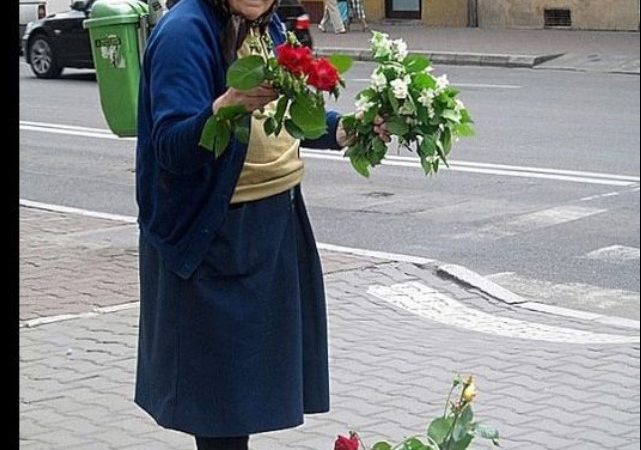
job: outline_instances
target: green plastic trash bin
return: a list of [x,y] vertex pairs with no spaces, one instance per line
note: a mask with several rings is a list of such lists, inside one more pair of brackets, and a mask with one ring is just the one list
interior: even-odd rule
[[141,56],[146,41],[148,8],[148,4],[135,0],[97,0],[92,8],[90,18],[84,21],[83,25],[89,32],[102,109],[109,127],[115,134],[121,137],[136,136],[136,127],[138,88],[140,74]]

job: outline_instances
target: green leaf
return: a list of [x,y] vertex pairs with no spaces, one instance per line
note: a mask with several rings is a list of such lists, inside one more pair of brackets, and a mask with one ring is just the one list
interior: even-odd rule
[[275,134],[278,124],[275,118],[269,117],[264,122],[263,127],[264,131],[267,136],[271,136]]
[[214,116],[210,116],[206,122],[201,133],[201,136],[199,141],[199,145],[208,151],[212,152],[214,147],[214,143],[216,128],[216,120]]
[[462,123],[454,126],[454,130],[457,135],[465,137],[469,137],[474,135],[475,133],[474,128],[468,123]]
[[438,444],[441,445],[446,437],[448,436],[451,428],[453,424],[453,418],[438,417],[432,421],[428,428],[428,436],[432,439]]
[[303,133],[305,138],[312,139],[318,138],[324,135],[327,130],[326,118],[324,109],[315,105],[304,97],[295,98],[290,107],[290,111],[291,119]]
[[360,143],[358,143],[350,147],[349,147],[345,154],[347,156],[350,158],[350,161],[355,170],[361,175],[367,178],[370,176],[369,169],[370,163],[366,156],[363,154],[364,148]]
[[394,95],[392,90],[388,88],[387,92],[388,96],[388,100],[394,112],[394,113],[398,114],[399,106],[399,104],[398,100]]
[[240,142],[245,144],[249,143],[250,134],[249,129],[247,126],[240,124],[236,124],[234,127],[234,137]]
[[473,439],[473,436],[468,434],[464,436],[461,440],[455,441],[448,447],[448,450],[464,450],[468,449],[469,446]]
[[458,423],[460,423],[467,427],[471,424],[474,418],[474,414],[473,411],[472,406],[468,404],[463,410],[458,420]]
[[233,105],[235,106],[220,107],[216,113],[216,119],[225,119],[230,120],[240,116],[249,114],[244,106],[240,105]]
[[265,80],[265,63],[262,57],[257,55],[253,55],[238,59],[229,67],[227,74],[227,86],[233,88],[243,91],[251,90],[261,85]]
[[215,133],[214,150],[216,158],[218,158],[224,153],[228,146],[231,139],[232,130],[231,129],[231,125],[226,121],[220,120],[216,121]]
[[424,73],[419,73],[414,75],[412,84],[416,87],[421,90],[426,89],[434,89],[436,86],[436,82],[432,76],[428,74],[423,72]]
[[427,448],[423,442],[422,442],[417,438],[411,438],[406,441],[405,441],[403,446],[403,450],[426,450]]
[[442,139],[443,151],[446,156],[450,153],[452,146],[452,134],[451,129],[446,127],[444,131],[442,133]]
[[285,128],[290,135],[296,139],[302,140],[305,139],[305,135],[301,129],[290,119],[286,119],[284,123]]
[[349,56],[337,54],[333,54],[328,58],[331,63],[337,70],[341,74],[345,73],[352,67],[353,63],[353,59]]
[[493,440],[499,440],[499,431],[492,427],[487,426],[480,424],[476,424],[474,428],[475,434],[485,439]]
[[437,149],[437,145],[433,137],[429,135],[424,135],[420,146],[419,147],[419,153],[423,156],[432,156],[436,153]]
[[399,117],[392,117],[387,123],[387,128],[390,134],[398,136],[402,136],[409,132],[409,127],[403,118]]
[[412,73],[422,72],[431,65],[430,61],[426,57],[419,55],[409,55],[404,62],[407,72]]
[[450,109],[442,111],[441,116],[442,117],[452,122],[456,123],[460,123],[461,121],[461,117],[460,113]]
[[461,122],[463,123],[467,123],[472,122],[471,116],[470,115],[467,109],[463,109],[460,111],[461,115]]
[[392,446],[388,443],[384,441],[383,441],[376,443],[372,448],[372,450],[391,450],[392,448]]
[[289,103],[289,99],[287,97],[283,96],[279,99],[279,100],[277,104],[276,111],[274,115],[274,119],[278,122],[281,123],[287,110],[287,107]]
[[428,161],[425,157],[421,155],[420,158],[421,165],[424,171],[425,175],[429,175],[433,170],[431,161]]
[[373,140],[372,147],[378,161],[382,160],[387,152],[387,146],[382,140],[377,137]]

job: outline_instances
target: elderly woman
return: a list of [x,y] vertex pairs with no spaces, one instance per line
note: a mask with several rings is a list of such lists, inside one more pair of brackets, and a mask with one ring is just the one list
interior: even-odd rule
[[[305,415],[329,410],[326,310],[321,264],[300,189],[304,168],[298,152],[301,142],[283,131],[277,138],[264,136],[262,109],[274,108],[277,94],[267,85],[245,93],[226,88],[226,69],[235,58],[255,51],[248,38],[267,33],[277,45],[285,40],[284,27],[275,14],[275,0],[180,0],[155,28],[146,48],[140,86],[136,181],[140,234],[140,321],[135,400],[159,425],[194,435],[198,449],[247,449],[250,434],[299,426]],[[197,145],[204,125],[213,112],[228,105],[242,105],[253,114],[248,145],[235,140],[218,160]],[[302,144],[311,148],[340,149],[349,142],[337,112],[327,113],[328,134]],[[384,124],[376,128],[382,139],[389,140]]]

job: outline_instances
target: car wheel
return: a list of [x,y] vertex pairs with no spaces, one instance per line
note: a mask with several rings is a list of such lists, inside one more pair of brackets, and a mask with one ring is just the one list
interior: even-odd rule
[[46,79],[57,78],[62,71],[62,68],[57,65],[57,61],[51,44],[49,40],[46,36],[40,35],[42,36],[35,36],[31,41],[29,47],[29,62],[32,70],[37,77]]

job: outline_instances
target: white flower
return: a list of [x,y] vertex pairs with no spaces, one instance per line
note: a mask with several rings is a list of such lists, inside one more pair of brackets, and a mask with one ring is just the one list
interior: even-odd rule
[[433,100],[435,96],[435,91],[431,89],[424,89],[418,98],[418,102],[422,105],[428,108],[432,107]]
[[363,96],[358,98],[355,103],[356,111],[360,113],[364,113],[368,111],[374,106],[375,106],[375,103],[369,101],[367,97]]
[[411,117],[407,117],[406,119],[406,123],[411,126],[415,126],[419,124],[419,121],[416,119]]
[[428,117],[429,119],[433,119],[435,116],[435,111],[433,107],[432,106],[428,106]]
[[375,58],[386,57],[392,54],[392,42],[387,34],[376,32],[374,32],[371,42],[372,45],[371,48]]
[[465,106],[461,100],[457,99],[455,99],[455,106],[454,110],[457,111],[457,112],[462,110],[465,109]]
[[399,99],[406,99],[409,93],[408,86],[411,82],[410,77],[405,77],[402,79],[398,79],[394,80],[390,83],[391,85],[394,96]]
[[378,71],[376,71],[371,74],[372,86],[373,86],[375,91],[380,92],[384,90],[387,86],[387,80],[384,74]]
[[449,85],[450,84],[448,79],[447,78],[447,74],[446,76],[445,74],[441,76],[436,78],[436,86],[435,90],[437,94],[437,95],[443,92]]
[[410,116],[414,115],[416,113],[416,109],[412,103],[408,101],[407,101],[403,103],[403,104],[399,109],[399,114],[403,115]]
[[423,70],[425,71],[423,72],[430,74],[434,70],[432,66],[431,65],[429,66]]
[[400,62],[404,61],[408,54],[408,48],[406,43],[401,39],[397,39],[392,42],[392,52],[395,59]]

